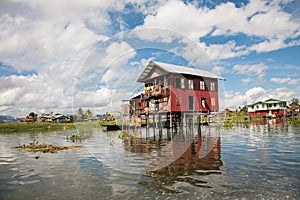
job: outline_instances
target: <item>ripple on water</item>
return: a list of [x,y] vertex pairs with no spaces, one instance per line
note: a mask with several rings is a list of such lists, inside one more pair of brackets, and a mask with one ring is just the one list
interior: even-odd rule
[[9,184],[21,185],[25,185],[38,183],[41,181],[39,180],[30,180],[26,181],[23,180],[19,181],[10,181]]
[[[291,134],[251,133],[246,129],[235,131],[223,131],[220,141],[210,154],[204,154],[203,159],[187,158],[188,153],[176,162],[170,163],[166,162],[169,158],[161,154],[175,151],[168,141],[153,141],[153,143],[142,141],[138,144],[125,143],[113,133],[93,132],[90,138],[80,143],[86,148],[78,150],[62,152],[55,154],[39,154],[39,159],[32,158],[38,154],[19,152],[13,148],[19,144],[28,144],[34,138],[42,139],[50,143],[61,141],[58,143],[67,143],[65,139],[65,133],[53,133],[29,135],[0,135],[0,167],[1,179],[0,183],[1,195],[15,199],[31,199],[36,198],[43,199],[47,198],[52,199],[64,198],[73,199],[112,199],[121,198],[130,199],[139,198],[158,199],[162,198],[167,199],[235,199],[239,198],[260,199],[283,199],[287,198],[299,199],[300,195],[298,190],[300,186],[299,145],[299,138],[296,133]],[[162,163],[169,163],[165,167],[161,167],[155,171],[147,171],[147,166],[152,164],[151,169]],[[191,150],[187,147],[186,152]]]

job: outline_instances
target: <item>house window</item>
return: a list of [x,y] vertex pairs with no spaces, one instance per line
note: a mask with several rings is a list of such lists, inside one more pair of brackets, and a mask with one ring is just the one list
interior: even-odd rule
[[194,89],[193,80],[188,80],[188,88],[190,89]]
[[205,86],[204,81],[200,81],[200,90],[205,90]]
[[211,106],[215,106],[216,104],[215,98],[211,98]]
[[205,98],[201,98],[201,103],[202,107],[204,107],[205,109],[206,105]]
[[164,82],[163,83],[164,87],[167,87],[168,85],[168,81],[166,76],[164,76]]
[[175,81],[175,86],[176,88],[180,88],[180,78],[176,78]]
[[215,91],[215,82],[211,82],[210,85],[210,89],[211,91]]
[[185,79],[183,78],[181,78],[181,89],[184,89],[185,87]]
[[176,78],[175,81],[175,87],[178,88],[184,89],[185,87],[185,79],[183,78]]

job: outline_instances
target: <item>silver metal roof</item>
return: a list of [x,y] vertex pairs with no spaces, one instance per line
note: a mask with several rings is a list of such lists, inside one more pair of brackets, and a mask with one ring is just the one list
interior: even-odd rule
[[166,63],[159,62],[155,61],[150,61],[149,63],[138,79],[138,82],[142,82],[147,76],[154,66],[156,66],[160,68],[167,73],[171,73],[184,74],[199,76],[203,77],[212,78],[223,80],[225,80],[225,78],[219,76],[211,72],[194,68],[193,68],[182,66]]

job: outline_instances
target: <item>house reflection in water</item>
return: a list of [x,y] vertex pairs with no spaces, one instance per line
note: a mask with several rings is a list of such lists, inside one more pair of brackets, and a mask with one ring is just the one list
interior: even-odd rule
[[288,122],[286,119],[282,118],[278,119],[262,119],[254,120],[250,121],[249,126],[250,124],[250,131],[253,132],[272,133],[283,133],[288,132],[289,126],[288,127]]
[[[165,193],[178,193],[182,192],[173,186],[179,182],[188,183],[197,187],[211,187],[207,181],[201,180],[201,177],[213,174],[221,174],[220,168],[223,164],[221,160],[221,146],[220,137],[214,137],[204,136],[200,138],[198,137],[191,140],[193,142],[181,141],[173,141],[171,142],[166,139],[155,140],[147,139],[130,139],[124,140],[124,146],[127,151],[146,154],[149,156],[147,160],[152,160],[156,165],[156,170],[151,165],[146,171],[146,175],[152,178],[150,182],[145,181],[139,183],[149,189]],[[157,162],[170,159],[170,156],[172,161],[159,163]],[[167,153],[162,153],[161,149],[167,149]],[[149,161],[149,165],[154,164]]]

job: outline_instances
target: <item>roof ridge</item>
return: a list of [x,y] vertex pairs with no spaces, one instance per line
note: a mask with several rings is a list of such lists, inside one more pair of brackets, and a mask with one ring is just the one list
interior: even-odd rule
[[153,68],[155,65],[164,71],[168,72],[169,73],[188,74],[198,76],[210,78],[213,78],[221,80],[226,80],[225,78],[221,77],[214,73],[206,70],[195,68],[197,67],[191,67],[183,66],[175,64],[166,63],[158,61],[155,61],[151,60],[142,73],[138,79],[138,81],[140,81],[150,72],[149,68]]

